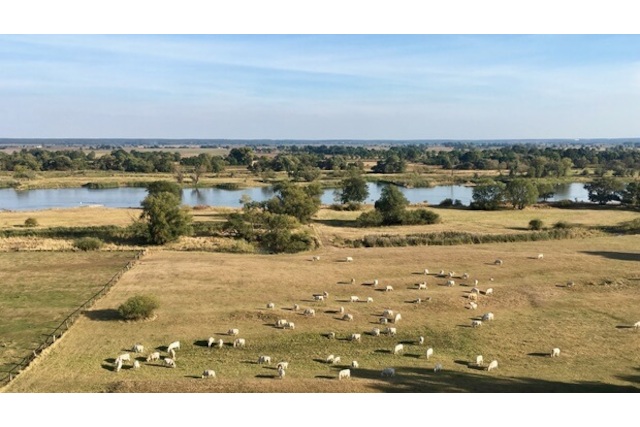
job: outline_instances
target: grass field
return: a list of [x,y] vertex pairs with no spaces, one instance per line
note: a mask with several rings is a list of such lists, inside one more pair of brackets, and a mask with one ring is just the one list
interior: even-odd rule
[[132,257],[132,252],[55,253],[51,252],[0,253],[0,311],[2,320],[0,324],[0,372],[5,372],[42,343],[46,335],[51,333],[67,316],[101,289],[115,273],[121,269]]
[[[465,246],[356,249],[347,250],[327,247],[312,254],[321,256],[321,262],[310,262],[311,254],[267,256],[161,251],[152,251],[49,351],[5,389],[10,392],[366,392],[395,391],[428,392],[638,392],[640,381],[640,333],[629,327],[640,319],[636,301],[640,284],[640,253],[637,236]],[[164,351],[173,340],[181,340],[176,369],[165,368],[156,362],[142,362],[142,369],[113,372],[113,359],[139,341],[148,351]],[[155,294],[161,306],[154,321],[132,322],[119,321],[113,310],[128,297],[141,293]],[[367,335],[367,331],[379,326],[378,319],[386,307],[401,313],[397,337]],[[469,281],[456,278],[456,287],[443,286],[445,279],[427,275],[428,291],[412,289],[426,277],[419,273],[425,268],[471,274]],[[494,296],[480,296],[478,310],[465,309],[471,281],[477,277],[480,289],[494,288]],[[291,363],[285,379],[278,381],[274,365],[257,365],[257,358],[263,354]],[[491,373],[468,365],[480,353],[487,362],[498,359],[499,367]],[[232,348],[226,330],[239,327],[241,336],[248,341],[245,349]],[[352,380],[337,381],[337,371],[357,359],[361,368],[352,370]],[[489,310],[495,314],[496,320],[471,329],[470,322]],[[210,335],[225,340],[225,348],[209,350],[205,342]],[[296,330],[275,329],[274,322],[282,317],[296,323]],[[317,309],[313,319],[291,310],[294,304]],[[383,293],[368,285],[375,277],[395,290]],[[203,369],[214,369],[219,377],[211,381],[199,379]],[[353,322],[340,320],[336,310],[341,306],[355,317]],[[381,369],[394,366],[397,375],[390,379],[379,378]],[[374,303],[349,303],[349,296],[373,297]],[[328,302],[314,302],[311,294],[329,291]],[[342,357],[338,366],[323,363],[329,353]],[[405,353],[396,356],[390,353],[396,343],[404,343]],[[363,333],[360,344],[345,339],[352,333]],[[563,350],[559,359],[547,356],[553,346]],[[434,347],[434,356],[428,361],[424,355],[427,347]],[[417,297],[432,297],[431,302],[411,303]],[[333,330],[338,337],[332,341],[322,335]],[[419,335],[426,338],[424,347],[414,344]],[[433,373],[435,363],[443,364],[443,372]],[[503,267],[492,265],[496,257],[504,260]],[[576,281],[574,288],[563,287],[568,280]],[[267,302],[275,302],[275,310],[266,309]],[[339,262],[352,255],[354,263]],[[535,258],[539,252],[545,253],[543,261]]]

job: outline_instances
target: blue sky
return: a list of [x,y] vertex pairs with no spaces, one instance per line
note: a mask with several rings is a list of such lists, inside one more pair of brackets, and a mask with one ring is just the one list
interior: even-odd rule
[[145,35],[0,35],[0,137],[157,138],[385,139],[459,139],[640,137],[640,36],[634,35],[246,35],[149,36]]

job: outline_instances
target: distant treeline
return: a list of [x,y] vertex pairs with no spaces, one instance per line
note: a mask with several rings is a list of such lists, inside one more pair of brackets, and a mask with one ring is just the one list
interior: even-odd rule
[[371,171],[377,173],[404,173],[408,163],[429,166],[439,166],[444,169],[479,170],[498,170],[507,172],[512,176],[522,176],[538,178],[566,176],[570,169],[594,168],[597,176],[611,170],[615,176],[634,176],[640,169],[640,147],[620,145],[605,148],[592,146],[560,147],[527,144],[523,145],[509,145],[483,149],[462,144],[439,151],[428,145],[404,145],[385,148],[361,146],[335,145],[295,145],[259,150],[249,147],[233,147],[226,156],[214,156],[208,153],[183,158],[180,153],[160,150],[146,151],[116,149],[102,156],[96,156],[95,152],[80,149],[52,150],[42,148],[24,149],[10,153],[0,152],[0,170],[20,172],[36,171],[101,170],[136,172],[181,172],[183,168],[200,172],[220,172],[228,165],[243,165],[256,174],[274,171],[286,171],[291,178],[309,181],[319,178],[321,170],[344,170],[356,167],[364,172],[364,161],[377,161]]

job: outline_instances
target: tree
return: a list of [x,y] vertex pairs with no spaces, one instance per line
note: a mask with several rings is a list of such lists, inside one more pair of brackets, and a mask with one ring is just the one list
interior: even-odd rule
[[240,147],[231,149],[227,157],[228,162],[232,165],[251,165],[254,157],[254,154],[252,149],[248,147]]
[[191,225],[192,220],[190,214],[180,206],[180,200],[175,194],[165,191],[153,194],[149,194],[143,201],[142,204],[143,211],[141,215],[141,219],[146,221],[150,242],[158,245],[177,240],[180,236],[190,234],[192,230]]
[[493,210],[497,209],[504,199],[505,184],[501,182],[496,182],[492,183],[482,184],[474,187],[472,195],[473,203],[472,201],[471,207],[478,209],[489,210]]
[[355,203],[359,204],[365,201],[369,195],[369,191],[367,185],[367,181],[358,172],[352,172],[349,177],[345,178],[341,183],[339,189],[334,192],[337,200],[344,204],[349,203]]
[[396,173],[401,173],[405,172],[406,168],[406,162],[402,159],[395,153],[391,153],[383,160],[379,160],[376,165],[372,169],[374,173],[381,173],[385,174]]
[[555,188],[552,184],[548,183],[538,183],[537,186],[538,193],[538,197],[543,199],[546,203],[547,200],[555,195]]
[[380,199],[376,201],[374,206],[377,211],[379,211],[382,216],[384,224],[398,224],[402,222],[404,209],[409,205],[409,201],[397,187],[393,185],[387,185],[382,190]]
[[180,185],[176,183],[169,181],[155,181],[147,184],[147,190],[149,195],[154,195],[158,194],[162,192],[167,192],[171,193],[180,199],[181,199],[182,195],[182,189]]
[[583,186],[588,192],[588,197],[591,202],[595,202],[603,205],[610,201],[620,201],[620,194],[624,188],[624,183],[615,178],[607,176],[603,176],[594,180],[592,183],[586,184]]
[[521,178],[517,178],[508,182],[505,189],[505,199],[513,205],[514,209],[517,208],[521,210],[525,207],[536,202],[538,198],[538,192],[537,188],[530,179]]
[[640,207],[640,182],[632,182],[627,184],[626,188],[621,193],[621,198],[622,203],[636,207]]
[[283,214],[292,216],[302,223],[308,223],[313,215],[320,209],[322,189],[318,184],[311,184],[304,187],[298,186],[289,182],[285,182],[274,185],[274,190],[278,193],[275,197],[266,202],[266,207],[269,212],[279,214]]

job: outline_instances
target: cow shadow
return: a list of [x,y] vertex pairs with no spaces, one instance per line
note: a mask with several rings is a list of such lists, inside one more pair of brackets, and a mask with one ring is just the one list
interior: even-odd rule
[[272,379],[277,378],[277,375],[267,374],[259,374],[255,375],[255,378],[265,378]]
[[550,357],[550,353],[546,352],[545,353],[539,352],[534,352],[526,354],[529,356],[538,357]]
[[336,379],[336,377],[335,376],[323,375],[317,375],[313,378],[324,379]]
[[617,324],[616,329],[635,329],[634,326],[628,325],[618,325]]
[[197,340],[193,342],[193,345],[199,347],[208,347],[208,340]]

